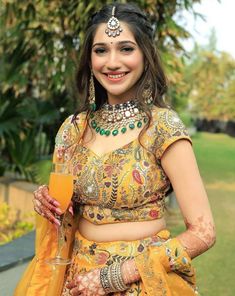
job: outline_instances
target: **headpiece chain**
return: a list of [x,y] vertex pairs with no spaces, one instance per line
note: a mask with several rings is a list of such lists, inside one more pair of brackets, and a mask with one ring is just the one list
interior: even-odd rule
[[110,37],[114,37],[119,36],[122,31],[123,31],[121,27],[120,28],[120,23],[118,19],[115,16],[115,12],[116,8],[117,7],[113,6],[112,11],[112,15],[110,19],[108,20],[107,25],[107,30],[106,28],[105,33]]

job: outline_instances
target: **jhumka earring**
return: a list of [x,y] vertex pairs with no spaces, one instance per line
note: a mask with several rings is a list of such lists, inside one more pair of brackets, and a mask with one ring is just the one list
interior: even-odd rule
[[150,82],[146,84],[142,94],[142,96],[144,100],[144,101],[147,105],[151,105],[153,102],[152,92],[152,88]]
[[90,107],[91,110],[94,111],[96,110],[95,95],[95,93],[94,78],[93,73],[91,69],[91,74],[89,84],[89,95],[88,99]]
[[114,6],[112,9],[112,15],[110,19],[108,20],[107,25],[107,30],[106,28],[105,33],[110,37],[114,37],[119,36],[122,31],[123,31],[121,27],[120,26],[119,20],[115,17],[115,11],[116,7]]

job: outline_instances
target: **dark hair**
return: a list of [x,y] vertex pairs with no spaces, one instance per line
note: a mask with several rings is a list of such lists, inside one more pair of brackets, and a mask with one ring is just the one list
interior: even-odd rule
[[[134,4],[129,4],[114,3],[112,4],[106,5],[99,11],[92,15],[87,28],[83,46],[81,50],[80,60],[76,78],[77,87],[83,101],[82,105],[79,112],[89,110],[88,100],[89,92],[89,82],[91,73],[90,70],[92,45],[95,34],[98,27],[101,23],[107,23],[111,16],[113,6],[115,6],[115,17],[117,17],[119,21],[125,22],[128,26],[133,34],[138,45],[142,51],[144,56],[145,69],[138,82],[137,97],[141,106],[146,112],[147,116],[151,119],[151,113],[148,107],[142,98],[143,92],[146,86],[151,86],[153,102],[155,106],[164,107],[168,107],[164,101],[163,97],[167,90],[167,84],[166,79],[157,50],[154,45],[154,39],[152,26],[144,12],[140,10],[140,8]],[[94,77],[96,105],[98,110],[107,99],[107,95],[106,91],[100,83]]]

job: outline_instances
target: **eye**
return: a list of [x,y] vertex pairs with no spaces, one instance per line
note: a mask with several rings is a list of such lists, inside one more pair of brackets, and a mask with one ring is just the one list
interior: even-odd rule
[[126,52],[130,52],[134,51],[134,48],[132,47],[126,47],[128,46],[121,48],[121,51]]
[[98,48],[94,49],[94,52],[98,54],[102,54],[105,53],[106,49],[104,48]]

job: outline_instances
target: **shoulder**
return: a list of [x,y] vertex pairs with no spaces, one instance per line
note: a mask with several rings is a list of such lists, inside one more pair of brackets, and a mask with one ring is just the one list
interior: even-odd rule
[[61,125],[57,133],[55,140],[55,149],[57,150],[58,154],[63,154],[68,149],[75,145],[74,144],[78,142],[80,137],[81,137],[83,130],[85,126],[86,116],[86,112],[82,112],[77,115],[71,115],[67,117]]
[[155,129],[155,131],[159,132],[163,131],[168,132],[174,136],[174,132],[181,132],[186,134],[184,135],[188,135],[188,131],[183,122],[179,116],[177,112],[172,109],[168,108],[161,108],[154,106],[152,112],[152,124]]
[[180,118],[177,112],[172,109],[168,108],[161,108],[154,106],[152,112],[152,125],[155,136],[155,142],[156,154],[158,158],[161,158],[165,150],[172,144],[178,140],[183,139],[187,140],[191,142],[191,140],[188,131],[183,122]]
[[154,106],[152,111],[153,123],[158,125],[158,127],[173,128],[185,128],[185,126],[181,119],[180,118],[177,112],[172,109],[168,108],[161,108]]

